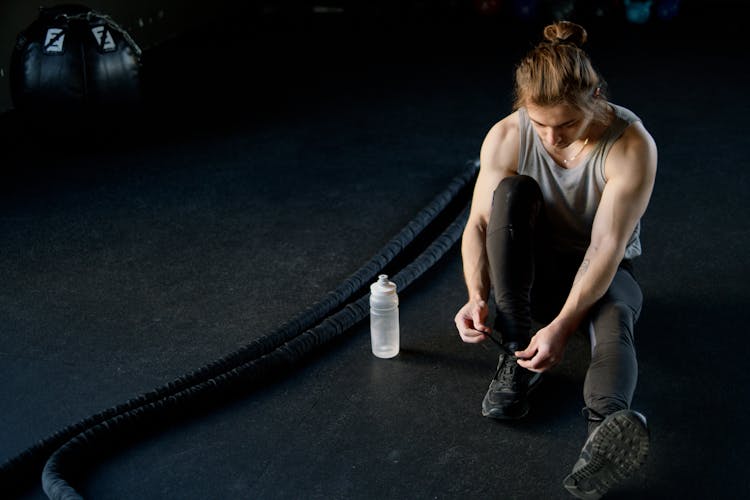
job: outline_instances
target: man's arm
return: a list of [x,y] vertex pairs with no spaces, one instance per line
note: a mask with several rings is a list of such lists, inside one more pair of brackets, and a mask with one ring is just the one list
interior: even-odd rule
[[654,185],[657,160],[657,151],[653,140],[639,122],[630,126],[611,150],[605,169],[608,179],[593,223],[591,241],[562,310],[550,324],[537,332],[526,350],[518,352],[519,365],[535,371],[544,371],[560,361],[567,341],[583,320],[592,306],[606,293],[624,255],[626,247],[638,221],[645,213]]
[[480,154],[480,169],[473,194],[470,214],[462,236],[461,247],[464,276],[468,294],[468,301],[459,311],[454,318],[458,331],[465,342],[473,343],[482,341],[490,330],[484,323],[489,311],[486,301],[490,290],[489,265],[486,249],[486,231],[491,211],[493,191],[503,178],[514,174],[517,168],[518,148],[518,125],[517,114],[513,114],[496,124],[488,133],[483,143]]

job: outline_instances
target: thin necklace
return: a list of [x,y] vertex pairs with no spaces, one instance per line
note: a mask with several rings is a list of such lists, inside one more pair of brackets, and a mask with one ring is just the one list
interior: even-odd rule
[[563,159],[563,163],[566,164],[575,160],[580,154],[586,146],[589,140],[588,136],[584,142],[582,146],[577,153],[570,158],[566,159]]

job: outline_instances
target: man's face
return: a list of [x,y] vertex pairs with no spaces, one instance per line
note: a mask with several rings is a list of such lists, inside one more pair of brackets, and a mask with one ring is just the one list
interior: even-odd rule
[[537,106],[533,104],[526,104],[526,110],[534,128],[544,143],[549,147],[560,152],[577,140],[582,139],[592,121],[592,117],[584,111],[566,104],[560,104],[552,106]]

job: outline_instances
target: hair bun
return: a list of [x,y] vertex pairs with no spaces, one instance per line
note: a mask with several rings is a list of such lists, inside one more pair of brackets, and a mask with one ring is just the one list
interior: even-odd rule
[[587,40],[587,32],[582,26],[568,21],[558,21],[553,24],[546,26],[543,33],[546,40],[554,44],[566,43],[574,45],[578,47],[582,46]]

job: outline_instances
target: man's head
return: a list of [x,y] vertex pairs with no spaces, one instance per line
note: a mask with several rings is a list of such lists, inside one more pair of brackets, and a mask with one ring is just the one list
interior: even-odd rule
[[583,27],[567,21],[560,21],[545,27],[544,32],[545,40],[532,49],[516,68],[515,102],[514,108],[535,106],[545,108],[563,105],[583,112],[588,119],[603,123],[607,121],[607,107],[603,89],[605,84],[601,77],[594,69],[588,55],[579,47],[587,40],[587,34]]
[[526,107],[527,113],[532,125],[544,143],[556,150],[560,151],[566,149],[575,141],[582,140],[588,131],[593,119],[589,114],[580,109],[564,103],[546,106],[540,106],[530,103]]

